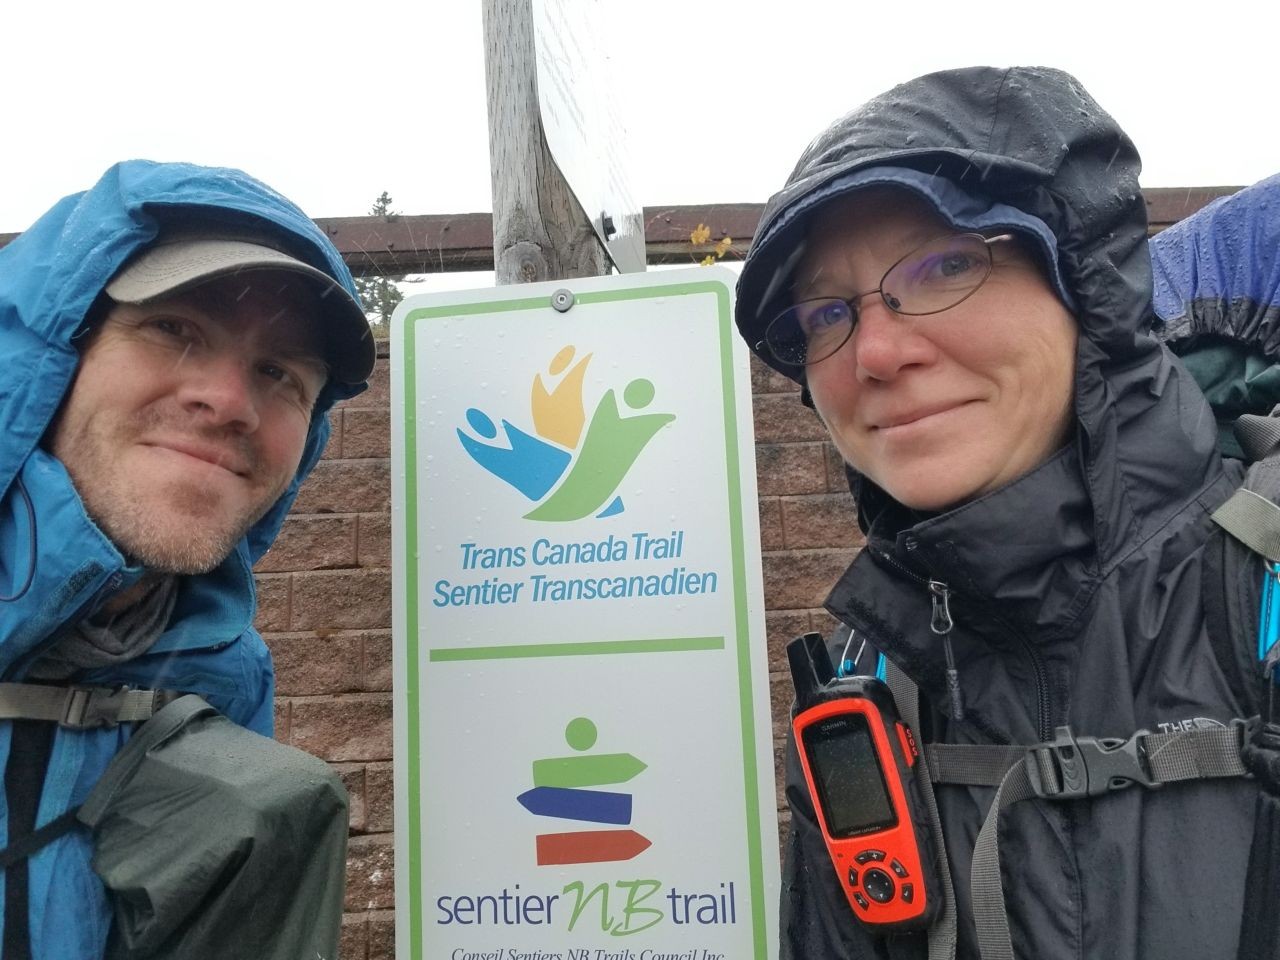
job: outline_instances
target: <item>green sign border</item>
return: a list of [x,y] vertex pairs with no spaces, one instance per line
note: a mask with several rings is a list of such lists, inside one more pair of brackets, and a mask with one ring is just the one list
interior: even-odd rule
[[[725,449],[731,549],[735,634],[733,640],[737,654],[748,857],[755,960],[766,960],[769,951],[766,937],[756,733],[752,686],[737,415],[732,347],[734,334],[727,286],[718,280],[577,293],[574,307],[645,299],[710,294],[716,296],[720,346],[720,368],[724,413]],[[402,349],[404,391],[405,554],[399,565],[404,577],[406,677],[398,678],[405,688],[407,755],[396,760],[407,764],[407,822],[396,827],[408,831],[409,958],[423,960],[421,797],[422,780],[420,730],[418,570],[417,383],[416,356],[418,328],[422,321],[530,310],[552,310],[549,296],[414,309],[405,316]],[[724,638],[704,637],[534,645],[521,654],[510,646],[427,650],[428,662],[513,658],[521,656],[579,656],[723,649]]]

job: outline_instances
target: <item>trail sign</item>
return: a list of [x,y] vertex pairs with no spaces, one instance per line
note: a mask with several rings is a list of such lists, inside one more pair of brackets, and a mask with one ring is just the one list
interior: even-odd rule
[[404,300],[392,323],[393,551],[394,556],[397,957],[483,956],[593,960],[624,955],[769,960],[776,944],[777,840],[748,369],[731,317],[732,273],[719,267],[417,296]]

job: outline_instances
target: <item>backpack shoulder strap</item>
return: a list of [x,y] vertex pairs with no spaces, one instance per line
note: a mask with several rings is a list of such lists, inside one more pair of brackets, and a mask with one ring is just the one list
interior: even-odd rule
[[1280,535],[1280,412],[1273,411],[1271,416],[1244,415],[1237,420],[1234,431],[1246,456],[1252,460],[1240,488],[1215,511],[1211,518],[1226,534],[1211,541],[1208,547],[1204,601],[1206,624],[1221,668],[1247,716],[1260,713],[1268,695],[1267,682],[1280,652]]

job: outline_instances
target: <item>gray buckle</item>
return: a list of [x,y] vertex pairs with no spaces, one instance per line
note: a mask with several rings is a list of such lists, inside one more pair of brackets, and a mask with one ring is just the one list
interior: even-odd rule
[[1055,729],[1055,738],[1052,742],[1031,747],[1024,762],[1032,789],[1038,797],[1048,799],[1070,799],[1088,796],[1096,796],[1138,784],[1153,789],[1163,785],[1151,776],[1144,743],[1149,731],[1139,731],[1127,739],[1115,738],[1076,737],[1067,725]]
[[58,722],[64,728],[80,730],[117,726],[129,686],[123,686],[117,689],[98,687],[74,686],[67,688],[62,717]]

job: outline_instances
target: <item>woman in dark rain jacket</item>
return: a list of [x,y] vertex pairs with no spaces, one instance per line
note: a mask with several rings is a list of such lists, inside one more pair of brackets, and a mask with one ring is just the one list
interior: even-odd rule
[[[1138,157],[1129,139],[1073,78],[1054,70],[974,68],[922,77],[887,92],[835,123],[807,149],[783,190],[768,203],[739,283],[737,325],[761,359],[805,385],[847,461],[867,544],[832,591],[827,608],[919,685],[925,742],[1030,745],[1052,739],[1055,726],[1069,724],[1078,735],[1121,737],[1249,715],[1215,655],[1203,621],[1202,590],[1211,513],[1241,482],[1241,467],[1219,457],[1213,418],[1196,383],[1152,334],[1152,279]],[[1254,819],[1255,786],[1236,778],[1194,781],[1151,791],[1136,788],[1067,803],[1030,800],[1007,807],[999,823],[1005,894],[1014,953],[1027,958],[1234,958]],[[838,884],[791,746],[787,790],[792,816],[782,895],[782,957],[925,957],[924,935],[872,936],[854,919]],[[995,266],[971,299],[924,316],[901,316],[874,288],[882,273],[928,235],[893,217],[983,236]],[[935,787],[958,908],[958,956],[978,957],[969,880],[975,840],[995,790],[946,784]],[[847,298],[861,313],[832,357],[790,366],[766,340],[770,322],[811,297]],[[931,630],[931,580],[948,592],[959,696],[947,692],[945,649]],[[987,369],[956,354],[994,335],[1036,342],[1002,369]],[[1060,317],[1023,317],[1029,301],[1050,315],[1058,308],[1072,323],[1065,348]],[[1037,294],[1022,301],[1009,284],[1037,285]]]

